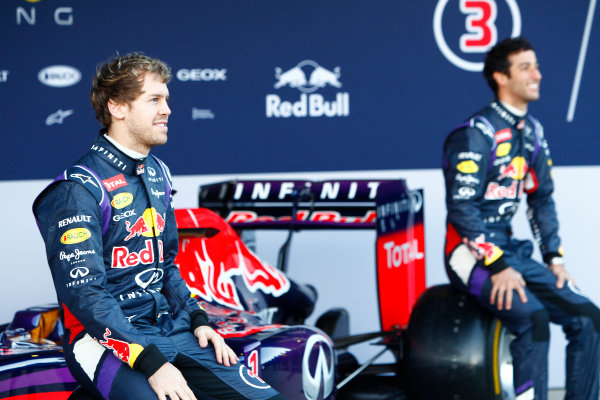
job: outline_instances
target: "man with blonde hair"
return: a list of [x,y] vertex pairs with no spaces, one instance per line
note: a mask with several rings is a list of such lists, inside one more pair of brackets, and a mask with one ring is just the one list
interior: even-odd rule
[[236,365],[239,359],[220,335],[209,326],[206,313],[191,296],[174,262],[179,247],[172,198],[172,184],[169,170],[161,160],[149,154],[152,147],[167,143],[168,120],[170,115],[168,83],[171,77],[170,69],[164,62],[137,53],[116,57],[101,66],[93,80],[90,98],[97,118],[104,127],[88,153],[72,165],[38,196],[34,204],[34,212],[44,241],[65,328],[63,345],[68,367],[78,382],[93,396],[108,399],[153,399],[188,400],[200,398],[213,399],[277,399],[282,397],[266,383],[248,373],[244,365]]

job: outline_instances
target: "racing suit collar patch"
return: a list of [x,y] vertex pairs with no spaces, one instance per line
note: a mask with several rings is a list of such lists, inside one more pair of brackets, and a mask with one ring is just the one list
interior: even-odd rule
[[138,164],[143,164],[146,159],[138,160],[132,158],[118,149],[104,137],[104,130],[102,130],[97,138],[92,145],[91,150],[95,152],[100,156],[102,160],[113,166],[115,170],[126,173],[130,175],[136,175],[136,171]]
[[526,117],[526,114],[522,116],[516,115],[510,111],[497,99],[490,102],[490,107],[504,120],[510,125],[514,127],[522,120]]

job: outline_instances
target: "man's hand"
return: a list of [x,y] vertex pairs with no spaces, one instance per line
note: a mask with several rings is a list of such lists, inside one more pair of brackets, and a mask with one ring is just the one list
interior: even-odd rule
[[500,272],[490,276],[492,284],[492,288],[490,297],[490,301],[492,305],[496,304],[498,310],[507,309],[505,310],[510,310],[512,306],[513,290],[517,291],[520,298],[523,303],[528,302],[524,288],[526,284],[521,274],[512,267],[508,267]]
[[170,400],[197,400],[197,399],[187,384],[186,380],[178,369],[170,363],[164,363],[148,380],[150,385],[160,400],[165,400],[168,395]]
[[207,325],[197,327],[194,331],[194,335],[198,338],[200,346],[204,348],[208,345],[208,341],[211,341],[215,349],[216,357],[217,362],[226,366],[235,365],[239,360],[234,351],[227,345],[222,337],[213,329]]
[[562,289],[566,281],[572,281],[575,286],[577,286],[574,280],[566,270],[563,264],[552,264],[547,267],[554,273],[557,278],[556,286],[558,289]]

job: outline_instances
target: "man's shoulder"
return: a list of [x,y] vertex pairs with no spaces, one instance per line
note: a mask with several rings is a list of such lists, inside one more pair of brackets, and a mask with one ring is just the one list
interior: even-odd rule
[[[474,132],[479,131],[484,135],[492,142],[496,141],[495,136],[496,132],[512,126],[516,125],[518,121],[516,117],[509,112],[500,104],[498,100],[492,100],[487,105],[471,115],[463,125],[463,129],[467,130],[470,129]],[[532,120],[535,120],[538,125],[540,123],[532,117]]]
[[34,215],[39,219],[43,215],[54,212],[57,207],[63,207],[67,206],[83,208],[97,207],[100,202],[94,193],[83,185],[71,179],[57,179],[48,185],[34,200],[32,207]]
[[68,167],[65,171],[65,180],[68,180],[76,182],[80,184],[93,194],[97,198],[101,198],[103,195],[103,188],[101,179],[89,164],[82,163],[78,163]]
[[[68,167],[50,183],[38,197],[51,191],[58,192],[66,192],[76,190],[74,187],[78,187],[85,188],[89,192],[100,202],[104,194],[103,195],[102,181],[94,171],[87,165],[79,160],[78,162]],[[73,186],[73,182],[78,185]]]
[[453,129],[448,135],[446,142],[453,140],[461,140],[466,139],[479,141],[483,138],[485,138],[484,142],[486,142],[491,146],[495,141],[495,136],[496,128],[491,120],[492,114],[490,114],[489,106],[473,114],[460,124]]
[[59,174],[40,194],[37,198],[36,202],[40,200],[51,192],[59,196],[63,193],[66,197],[70,193],[83,193],[88,192],[100,203],[104,196],[101,178],[96,171],[98,166],[94,159],[94,155],[90,150],[76,161]]
[[510,117],[509,116],[508,113],[500,106],[498,102],[493,100],[488,103],[487,105],[471,115],[468,120],[476,119],[485,121],[491,128],[496,129],[503,125],[511,122],[504,120]]

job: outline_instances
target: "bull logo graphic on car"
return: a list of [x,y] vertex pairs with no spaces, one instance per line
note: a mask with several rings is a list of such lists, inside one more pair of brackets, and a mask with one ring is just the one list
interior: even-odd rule
[[[252,292],[260,291],[278,297],[287,292],[290,287],[290,281],[278,270],[259,259],[244,246],[239,239],[235,238],[232,246],[221,246],[230,238],[223,239],[221,237],[232,234],[221,232],[220,237],[201,239],[201,248],[187,247],[190,239],[184,239],[181,243],[179,257],[189,257],[189,263],[181,263],[180,268],[183,277],[188,279],[191,292],[207,301],[214,301],[222,305],[239,310],[244,310],[233,276],[241,276],[245,287]],[[192,273],[192,268],[196,269],[201,273]],[[235,260],[235,262],[225,262],[225,260]]]

